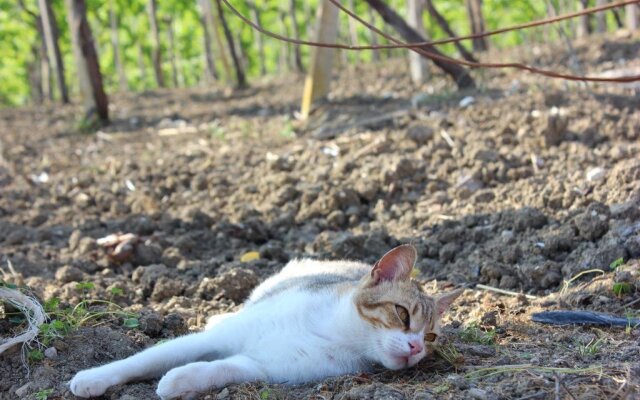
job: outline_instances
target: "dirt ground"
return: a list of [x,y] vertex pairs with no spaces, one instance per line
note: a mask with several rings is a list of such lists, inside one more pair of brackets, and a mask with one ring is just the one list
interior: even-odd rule
[[[73,318],[74,328],[24,352],[18,346],[0,357],[0,399],[73,399],[65,384],[77,371],[130,355],[155,343],[202,327],[206,316],[236,309],[252,288],[291,259],[302,256],[324,259],[344,258],[373,261],[399,243],[412,243],[419,249],[418,278],[433,293],[457,287],[468,288],[445,318],[446,347],[453,355],[449,361],[438,356],[406,371],[334,378],[299,386],[241,384],[208,393],[204,399],[401,399],[472,398],[477,399],[640,398],[640,337],[637,329],[540,325],[529,320],[533,311],[582,308],[628,317],[639,316],[640,232],[640,87],[631,85],[580,85],[510,71],[477,72],[479,90],[458,94],[440,74],[418,89],[411,86],[404,58],[378,65],[342,67],[329,103],[320,106],[307,126],[295,119],[303,78],[294,75],[253,84],[248,90],[198,89],[112,95],[112,125],[95,134],[76,133],[73,106],[0,110],[0,265],[7,274],[9,260],[19,275],[4,280],[26,286],[59,317]],[[557,48],[520,49],[515,55],[555,70],[575,60],[587,74],[640,67],[638,38],[616,38],[576,45],[576,56],[570,60]],[[156,380],[115,387],[102,398],[123,400],[154,399]],[[7,338],[24,329],[24,323],[10,306],[0,307],[0,337]],[[518,297],[495,293],[476,284],[522,293]],[[89,306],[75,314],[66,310],[85,300]]]

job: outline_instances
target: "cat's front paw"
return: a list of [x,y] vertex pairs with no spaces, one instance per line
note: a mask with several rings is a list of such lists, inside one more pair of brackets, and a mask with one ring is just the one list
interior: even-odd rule
[[160,379],[156,393],[162,400],[177,399],[181,399],[186,400],[195,398],[198,394],[211,388],[206,372],[208,363],[204,362],[197,362],[181,367],[172,369]]
[[69,384],[71,391],[75,396],[83,398],[97,397],[105,393],[106,390],[117,383],[117,377],[100,371],[100,369],[88,369],[80,372],[76,374]]

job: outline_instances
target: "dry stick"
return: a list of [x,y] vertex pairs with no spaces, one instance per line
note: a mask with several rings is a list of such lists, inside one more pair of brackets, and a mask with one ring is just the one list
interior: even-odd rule
[[[267,30],[249,20],[226,0],[220,0],[240,19],[262,33],[275,39],[301,45],[350,50],[367,50],[391,48],[408,48],[434,59],[450,63],[455,63],[475,68],[514,68],[524,70],[553,78],[578,81],[605,82],[622,83],[640,81],[640,75],[625,76],[616,78],[576,76],[533,67],[520,63],[475,63],[417,50],[422,46],[446,43],[486,36],[555,22],[628,4],[640,3],[640,0],[630,0],[609,4],[605,6],[592,8],[578,12],[544,20],[535,21],[524,26],[517,26],[480,34],[429,42],[403,43],[395,45],[383,45],[353,46],[331,43],[325,43],[292,39]],[[340,9],[360,22],[368,28],[377,32],[381,32],[373,26],[342,6],[335,0],[329,0]],[[389,36],[381,33],[385,37]]]
[[494,287],[481,284],[476,284],[476,286],[474,287],[481,289],[498,293],[508,295],[515,296],[519,296],[523,295],[528,299],[533,300],[537,299],[537,296],[530,295],[516,292],[503,289],[496,288]]
[[560,379],[557,373],[554,373],[555,381],[555,400],[561,400],[560,393]]
[[640,302],[640,298],[638,298],[622,306],[617,309],[616,308],[616,312],[623,310],[627,308]]
[[563,380],[560,379],[557,373],[554,373],[555,376],[556,374],[556,378],[560,384],[573,400],[577,400],[576,398],[568,388],[565,384]]

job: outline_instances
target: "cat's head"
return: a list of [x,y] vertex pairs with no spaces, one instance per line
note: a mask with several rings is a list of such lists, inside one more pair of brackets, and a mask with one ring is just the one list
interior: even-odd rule
[[410,245],[403,245],[395,248],[383,256],[373,267],[370,274],[364,277],[354,299],[358,313],[370,329],[370,356],[389,369],[399,369],[416,365],[430,350],[430,346],[440,334],[439,322],[442,315],[463,290],[457,290],[435,298],[424,293],[416,283],[411,280],[411,273],[417,257],[415,248]]

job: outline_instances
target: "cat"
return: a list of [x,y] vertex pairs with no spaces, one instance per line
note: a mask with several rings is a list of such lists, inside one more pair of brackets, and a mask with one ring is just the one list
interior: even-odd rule
[[402,245],[389,251],[372,267],[361,262],[300,260],[291,261],[279,272],[256,287],[240,311],[211,317],[203,332],[186,335],[152,347],[123,360],[77,373],[70,383],[72,394],[83,398],[100,396],[110,387],[132,381],[162,376],[156,392],[161,399],[192,398],[203,392],[235,383],[258,381],[295,384],[318,380],[328,377],[370,371],[375,364],[394,370],[415,366],[429,351],[440,332],[439,319],[464,289],[455,290],[435,298],[426,295],[410,277],[417,255],[414,246]]

